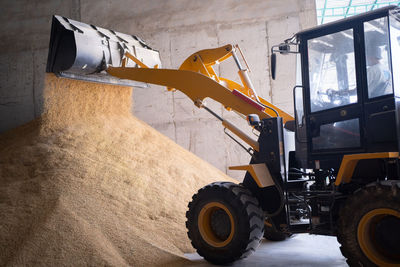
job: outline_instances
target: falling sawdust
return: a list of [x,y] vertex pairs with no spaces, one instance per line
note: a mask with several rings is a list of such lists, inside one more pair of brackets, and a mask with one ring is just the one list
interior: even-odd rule
[[0,265],[19,266],[27,265],[66,266],[124,266],[185,265],[191,263],[183,258],[183,253],[193,251],[186,234],[185,215],[187,204],[191,197],[200,187],[217,180],[232,180],[222,173],[131,115],[131,88],[83,82],[57,78],[52,75],[46,75],[45,112],[41,118],[0,136]]

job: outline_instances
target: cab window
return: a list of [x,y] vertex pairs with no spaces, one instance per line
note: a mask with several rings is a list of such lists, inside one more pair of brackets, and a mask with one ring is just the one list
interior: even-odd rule
[[397,12],[393,12],[390,16],[390,39],[392,60],[393,76],[393,85],[396,96],[400,96],[399,94],[400,90],[400,64],[395,64],[399,62],[400,62],[400,20],[399,16]]
[[309,70],[310,92],[311,112],[315,112],[338,107],[358,102],[357,101],[356,75],[355,66],[354,40],[352,29],[347,30],[331,34],[308,40],[308,56]]
[[392,94],[393,91],[392,86],[392,82],[390,64],[388,24],[388,20],[387,17],[380,18],[370,21],[364,23],[365,56],[367,69],[367,75],[368,97],[373,98],[385,95]]

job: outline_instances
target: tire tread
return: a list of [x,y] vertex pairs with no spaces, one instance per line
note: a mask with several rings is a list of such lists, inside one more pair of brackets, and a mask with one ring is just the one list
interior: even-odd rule
[[[372,262],[368,260],[359,247],[357,239],[354,237],[356,230],[356,224],[354,222],[354,217],[359,215],[360,207],[366,208],[370,207],[373,208],[374,203],[381,203],[387,201],[392,201],[395,203],[400,203],[400,196],[397,192],[400,187],[400,181],[380,181],[369,184],[364,187],[359,189],[351,196],[347,199],[345,205],[341,208],[339,212],[337,240],[340,244],[340,250],[349,266],[376,266]],[[396,207],[400,210],[400,204]]]
[[[257,199],[253,197],[251,192],[243,186],[229,182],[216,182],[205,186],[199,190],[192,198],[192,200],[188,205],[188,210],[186,213],[186,226],[188,230],[188,236],[191,241],[192,245],[197,251],[198,254],[210,262],[218,264],[227,264],[246,257],[253,253],[259,245],[263,236],[264,228],[264,219],[262,210]],[[195,207],[203,197],[211,192],[217,192],[225,197],[223,199],[229,199],[230,204],[241,218],[245,218],[248,223],[247,228],[247,238],[237,241],[238,243],[237,250],[226,252],[222,255],[208,255],[206,249],[199,245],[196,236],[193,232],[194,224],[191,218],[196,218],[194,213]]]

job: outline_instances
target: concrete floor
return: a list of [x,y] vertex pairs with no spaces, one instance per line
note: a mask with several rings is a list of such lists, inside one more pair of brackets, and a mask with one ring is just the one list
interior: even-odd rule
[[[255,253],[243,260],[236,262],[229,266],[240,266],[242,267],[251,266],[325,266],[323,267],[334,266],[347,266],[346,262],[339,249],[339,243],[337,242],[335,237],[331,237],[303,234],[298,234],[287,240],[279,242],[272,242],[264,239]],[[206,261],[196,253],[184,255],[194,263],[196,267],[216,266]]]

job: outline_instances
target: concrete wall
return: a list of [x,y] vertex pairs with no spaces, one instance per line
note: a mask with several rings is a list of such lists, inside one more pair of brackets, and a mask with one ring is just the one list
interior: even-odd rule
[[[294,56],[278,57],[277,81],[271,81],[268,66],[271,45],[277,44],[302,29],[316,25],[315,0],[249,0],[245,1],[225,0],[192,1],[186,0],[165,0],[131,1],[125,0],[25,1],[18,0],[0,4],[3,11],[0,21],[2,25],[1,37],[7,41],[0,44],[0,132],[24,123],[40,115],[44,71],[47,55],[51,14],[57,14],[119,31],[138,35],[154,48],[160,51],[164,67],[176,68],[192,53],[202,49],[216,47],[229,43],[239,43],[252,70],[251,77],[259,94],[276,105],[292,113],[292,88],[294,84]],[[236,178],[241,178],[244,173],[230,172],[227,166],[248,164],[249,156],[223,133],[220,123],[206,112],[195,107],[189,99],[179,92],[168,92],[163,88],[155,85],[148,88],[138,88],[134,90],[134,114],[179,144]],[[226,111],[218,104],[208,100],[208,106],[225,118],[229,119],[241,127],[247,128],[246,123],[234,113]],[[231,62],[220,64],[217,70],[221,76],[239,81],[235,65]]]
[[0,3],[1,14],[0,19],[0,36],[1,40],[0,45],[0,133],[30,121],[41,115],[43,104],[42,98],[45,67],[47,59],[48,48],[51,19],[52,14],[62,14],[65,16],[79,19],[80,9],[79,0],[65,1],[59,0],[37,1],[24,0],[8,1],[2,0]]

